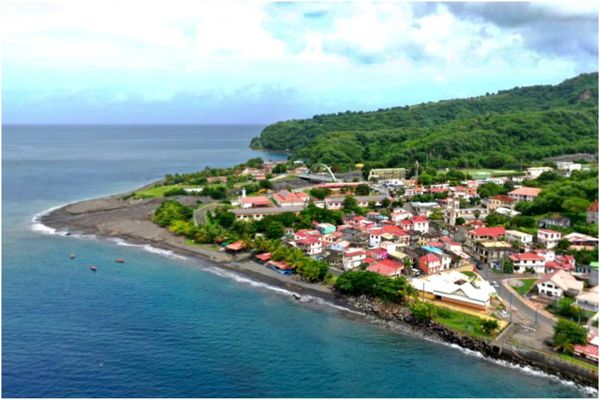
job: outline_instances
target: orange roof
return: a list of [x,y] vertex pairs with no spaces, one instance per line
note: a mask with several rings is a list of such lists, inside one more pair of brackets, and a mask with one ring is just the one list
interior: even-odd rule
[[226,246],[226,249],[231,250],[237,251],[243,249],[245,245],[243,241],[237,241]]
[[241,198],[240,202],[242,203],[253,204],[259,204],[270,205],[271,201],[265,196],[256,196],[252,197],[247,197]]
[[439,262],[441,261],[440,258],[435,255],[431,253],[428,253],[422,257],[419,259],[427,262]]
[[492,195],[491,199],[496,200],[507,203],[511,203],[515,201],[514,199],[507,195],[504,195],[501,194],[493,196]]
[[545,260],[545,258],[537,254],[533,253],[519,253],[517,254],[510,254],[509,258],[514,261],[541,261]]
[[535,197],[536,196],[541,192],[541,188],[527,187],[522,187],[509,192],[509,195],[531,196]]
[[596,200],[588,207],[588,211],[597,212],[598,212],[598,200]]
[[398,262],[391,260],[387,259],[379,262],[368,267],[367,270],[373,272],[379,273],[379,274],[387,276],[395,275],[399,271],[403,270],[403,265]]
[[272,257],[271,253],[264,253],[254,256],[258,259],[265,262],[270,260]]
[[472,235],[477,236],[483,236],[498,237],[503,235],[507,232],[506,231],[504,227],[479,227],[468,232],[472,234]]

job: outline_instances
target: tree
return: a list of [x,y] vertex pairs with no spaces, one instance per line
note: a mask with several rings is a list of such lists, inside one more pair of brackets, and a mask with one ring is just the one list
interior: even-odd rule
[[590,203],[586,199],[577,197],[569,197],[564,200],[562,204],[562,208],[567,211],[574,213],[582,213],[586,211]]
[[505,259],[502,265],[502,269],[504,273],[512,274],[514,271],[514,265],[512,261],[507,259],[506,261]]
[[435,310],[433,305],[425,302],[420,301],[416,301],[411,304],[410,308],[413,316],[420,321],[427,321],[431,320],[434,314],[434,310]]
[[287,172],[288,168],[289,167],[285,164],[276,164],[272,170],[272,172],[275,174],[281,174]]
[[575,344],[587,344],[587,330],[582,326],[574,322],[565,319],[561,319],[554,325],[554,333],[553,342],[556,349],[568,353],[572,353]]
[[344,198],[343,204],[343,208],[346,212],[350,212],[357,211],[359,208],[356,199],[352,196],[349,195]]
[[489,335],[499,328],[499,324],[497,320],[493,319],[483,319],[481,325],[482,330],[485,332]]
[[370,187],[366,184],[361,184],[357,186],[356,185],[355,192],[358,195],[365,196],[369,194],[370,192]]
[[267,179],[259,181],[259,185],[261,189],[272,189],[273,187],[273,185],[271,181]]
[[486,198],[494,196],[500,194],[506,193],[506,189],[502,186],[492,182],[486,182],[478,187],[477,190],[479,197],[484,198]]
[[325,198],[331,194],[331,190],[327,188],[321,188],[315,187],[317,188],[312,188],[309,193],[311,196],[321,200],[325,199]]
[[153,222],[161,226],[165,227],[171,225],[171,223],[177,220],[188,220],[192,217],[193,209],[180,203],[175,200],[166,200],[155,210],[153,218]]
[[266,237],[270,239],[279,239],[284,235],[285,227],[281,222],[277,221],[271,221],[267,226],[265,232]]
[[420,175],[418,180],[419,184],[424,185],[431,185],[433,178],[430,174],[426,173],[424,173]]
[[462,217],[457,217],[455,220],[455,225],[463,225],[465,223],[465,219]]

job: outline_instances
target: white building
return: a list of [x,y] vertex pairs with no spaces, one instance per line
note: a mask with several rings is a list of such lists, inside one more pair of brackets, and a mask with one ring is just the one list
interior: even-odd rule
[[481,310],[486,310],[490,303],[491,296],[495,294],[495,289],[486,281],[481,279],[471,280],[462,273],[455,271],[450,271],[420,278],[412,279],[411,284],[417,290],[422,291],[443,302]]
[[550,249],[556,247],[562,236],[560,232],[548,229],[538,229],[537,236],[537,241],[542,244],[545,248]]
[[509,255],[509,258],[513,263],[515,273],[525,273],[529,271],[533,271],[537,274],[543,274],[545,271],[545,258],[542,256],[535,253],[516,253]]
[[526,173],[529,179],[534,179],[538,178],[541,174],[545,172],[549,172],[553,170],[553,168],[549,167],[531,167],[526,169],[527,173]]
[[428,232],[429,228],[429,222],[427,218],[427,217],[420,215],[412,217],[413,226],[413,230],[419,232],[424,233]]
[[511,243],[516,242],[521,246],[526,247],[530,247],[533,243],[533,236],[529,234],[522,232],[514,230],[507,230],[505,234],[505,240]]
[[360,248],[348,248],[343,252],[342,262],[344,270],[350,270],[356,268],[362,264],[365,259],[367,254],[365,250]]
[[568,273],[562,270],[557,271],[544,275],[537,284],[538,293],[548,296],[558,298],[562,297],[565,292],[569,292],[572,294],[577,295],[583,291],[584,283],[576,279]]

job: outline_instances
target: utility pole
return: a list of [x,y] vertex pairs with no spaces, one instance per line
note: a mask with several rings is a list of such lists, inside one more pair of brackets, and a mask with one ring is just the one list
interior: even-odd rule
[[512,311],[512,296],[513,298],[512,292],[508,292],[510,293],[509,304],[510,321],[511,323],[513,322]]

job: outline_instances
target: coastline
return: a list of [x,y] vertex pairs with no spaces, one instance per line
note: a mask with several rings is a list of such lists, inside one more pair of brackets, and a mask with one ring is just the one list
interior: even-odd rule
[[[481,357],[509,368],[519,368],[525,372],[548,377],[567,384],[566,380],[591,394],[597,394],[598,377],[577,370],[563,371],[563,366],[549,365],[517,350],[466,337],[435,324],[421,324],[413,320],[399,307],[389,307],[375,300],[363,298],[358,299],[340,295],[330,288],[317,284],[311,284],[274,272],[255,262],[242,257],[237,258],[203,246],[189,244],[184,238],[178,237],[152,223],[149,218],[162,199],[154,199],[135,201],[126,201],[121,198],[130,193],[124,193],[101,198],[81,201],[51,208],[35,216],[32,222],[37,226],[37,230],[47,234],[109,240],[120,245],[140,247],[150,251],[209,266],[210,272],[238,280],[244,280],[255,286],[265,286],[294,298],[301,303],[316,303],[334,307],[342,312],[362,318],[395,331],[450,346],[470,355]],[[194,196],[186,196],[183,200],[192,201]]]

